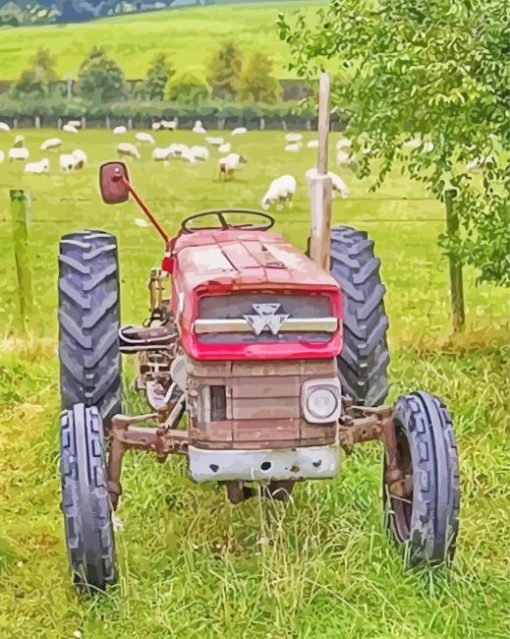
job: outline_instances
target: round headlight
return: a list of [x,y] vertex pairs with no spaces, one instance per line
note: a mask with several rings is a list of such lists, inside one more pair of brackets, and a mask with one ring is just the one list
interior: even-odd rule
[[307,399],[307,408],[312,415],[318,419],[326,419],[331,416],[334,415],[337,410],[338,404],[338,400],[334,392],[327,388],[314,388],[310,393]]

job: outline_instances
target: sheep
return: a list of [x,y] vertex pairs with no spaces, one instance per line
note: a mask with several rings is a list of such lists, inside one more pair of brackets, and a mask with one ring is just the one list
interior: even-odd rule
[[117,145],[117,153],[119,157],[130,157],[134,159],[140,159],[141,157],[139,150],[131,143],[121,143]]
[[428,141],[424,143],[422,151],[424,152],[422,153],[427,153],[431,152],[434,148],[434,146],[433,142],[429,141]]
[[79,120],[70,120],[66,123],[69,125],[77,129],[81,129],[82,125],[82,122]]
[[13,145],[14,148],[19,148],[23,147],[24,140],[24,136],[22,135],[17,135],[14,140]]
[[154,145],[155,141],[152,135],[148,133],[144,132],[137,132],[135,135],[135,140],[140,143],[143,144],[147,144]]
[[123,135],[127,133],[127,127],[125,126],[117,126],[113,128],[112,133],[115,135]]
[[227,154],[231,152],[231,144],[227,142],[223,144],[218,147],[218,151],[223,154]]
[[336,156],[336,161],[338,166],[346,166],[350,164],[353,158],[352,152],[348,152],[344,150],[341,149],[337,151]]
[[422,143],[421,139],[416,137],[411,139],[407,141],[403,144],[404,147],[410,149],[415,149],[419,147]]
[[237,153],[231,153],[225,157],[220,158],[218,162],[220,178],[227,179],[227,178],[232,179],[235,171],[239,168],[241,164],[246,164],[247,160],[241,155]]
[[353,141],[348,138],[342,138],[336,142],[336,150],[344,149],[352,147],[352,142]]
[[51,138],[46,140],[41,144],[40,149],[43,151],[57,149],[61,146],[62,142],[59,138]]
[[153,122],[151,127],[153,131],[159,131],[162,127],[162,123],[160,122]]
[[177,120],[173,119],[175,120],[161,120],[160,124],[163,129],[166,130],[175,131],[177,128]]
[[465,168],[465,172],[476,172],[480,171],[483,166],[488,166],[496,164],[496,158],[494,154],[490,154],[484,157],[480,156],[475,158],[468,163]]
[[206,137],[205,139],[207,143],[213,146],[219,147],[220,146],[225,142],[223,137]]
[[9,161],[24,161],[28,160],[29,156],[29,152],[27,148],[21,147],[23,148],[11,148],[8,153]]
[[206,131],[202,125],[202,122],[199,120],[197,120],[194,125],[193,129],[192,130],[193,133],[204,134],[206,134]]
[[[339,196],[343,199],[345,199],[349,196],[350,192],[348,188],[341,178],[335,173],[329,170],[327,174],[330,179],[331,179],[332,183],[333,199]],[[318,176],[317,168],[313,167],[306,171],[305,175],[309,183],[313,177],[314,178]],[[310,189],[309,194],[310,196]]]
[[45,172],[49,171],[50,165],[49,159],[45,158],[40,161],[28,163],[24,167],[24,172],[34,174],[41,174]]
[[77,134],[79,131],[76,127],[68,123],[63,126],[62,130],[67,133]]
[[209,159],[210,156],[209,151],[206,147],[202,146],[192,146],[190,150],[190,153],[194,156],[196,160],[200,160],[204,161]]
[[301,142],[303,138],[302,134],[293,133],[289,133],[285,135],[285,140],[290,143],[294,143]]
[[264,210],[268,210],[271,206],[276,205],[277,210],[281,210],[286,202],[291,208],[293,197],[296,191],[297,183],[295,178],[291,175],[284,175],[273,180],[261,201],[261,205]]
[[247,133],[247,128],[243,127],[238,127],[233,129],[231,135],[233,136],[245,134]]
[[300,151],[302,147],[302,143],[301,142],[297,142],[295,143],[291,143],[286,145],[284,150],[286,151],[284,152],[291,152],[295,153]]
[[0,164],[2,164],[3,163],[5,159],[5,155],[3,151],[1,149],[0,151]]
[[74,169],[79,169],[84,168],[84,167],[88,160],[87,154],[83,151],[80,149],[76,149],[72,151],[71,155],[75,158],[76,161]]
[[166,162],[169,160],[170,154],[170,147],[157,147],[153,149],[152,155],[152,159],[155,161],[159,161]]
[[7,123],[0,121],[0,132],[10,132],[10,127]]
[[307,148],[313,149],[317,149],[319,146],[319,141],[317,140],[310,140],[307,144]]
[[197,160],[194,154],[192,153],[190,148],[186,147],[181,150],[180,158],[185,161],[189,162],[191,164],[195,164]]
[[183,153],[184,152],[188,150],[188,149],[187,145],[178,143],[172,143],[168,148],[170,157],[181,157]]
[[70,172],[76,168],[76,164],[77,162],[75,156],[71,154],[59,154],[59,164],[61,169],[66,172]]

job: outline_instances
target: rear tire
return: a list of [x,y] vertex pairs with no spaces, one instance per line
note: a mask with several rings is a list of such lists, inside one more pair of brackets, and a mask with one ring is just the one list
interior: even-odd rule
[[94,407],[86,407],[82,404],[78,404],[62,412],[60,424],[61,477],[62,497],[61,507],[64,515],[66,542],[74,583],[88,589],[105,590],[107,585],[113,584],[116,578],[114,537],[111,519],[111,507],[107,487],[107,479],[103,451],[103,428],[98,410]]
[[60,243],[58,290],[59,294],[59,344],[61,401],[63,409],[71,408],[74,404],[82,403],[86,406],[97,406],[104,423],[108,429],[112,417],[121,411],[121,367],[118,335],[120,323],[119,281],[116,239],[112,235],[98,231],[82,231],[63,236]]
[[394,426],[397,439],[397,459],[399,470],[409,477],[407,490],[403,497],[394,497],[384,479],[386,472],[386,458],[384,464],[383,487],[383,499],[386,526],[398,546],[405,550],[407,566],[414,566],[420,563],[438,563],[451,561],[454,557],[459,525],[460,498],[458,452],[451,417],[439,399],[425,392],[421,391],[401,397],[396,403],[394,411]]
[[374,406],[382,404],[388,393],[387,369],[389,361],[389,355],[386,337],[388,322],[384,306],[385,289],[379,274],[380,260],[374,256],[373,243],[364,232],[344,226],[331,229],[331,273],[342,289],[343,348],[337,359],[338,372],[343,392],[351,397],[357,405]]

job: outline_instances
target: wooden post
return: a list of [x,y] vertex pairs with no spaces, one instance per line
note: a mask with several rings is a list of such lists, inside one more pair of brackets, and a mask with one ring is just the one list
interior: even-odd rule
[[330,238],[332,203],[332,182],[328,174],[328,150],[329,128],[329,99],[330,87],[329,74],[323,73],[320,78],[318,127],[319,141],[317,175],[310,180],[311,217],[310,250],[310,257],[323,269],[329,271],[330,263]]
[[[454,332],[459,332],[463,330],[465,323],[465,315],[463,285],[462,264],[458,257],[449,253],[450,285]],[[447,233],[450,240],[454,240],[458,238],[459,232],[459,218],[455,206],[455,189],[450,189],[445,192],[446,215],[447,227]]]
[[27,229],[27,212],[29,208],[29,201],[23,190],[10,190],[10,195],[14,248],[17,276],[20,315],[21,319],[22,330],[26,331],[29,322],[32,316],[33,306],[32,284],[29,260],[28,238]]

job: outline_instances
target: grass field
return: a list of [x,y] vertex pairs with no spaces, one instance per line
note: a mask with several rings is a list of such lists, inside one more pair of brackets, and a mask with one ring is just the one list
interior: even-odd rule
[[[159,262],[162,247],[154,232],[133,223],[141,215],[131,203],[109,208],[98,201],[97,164],[114,157],[116,139],[109,132],[85,131],[66,143],[66,151],[79,146],[89,154],[89,167],[73,175],[62,175],[54,166],[50,176],[24,176],[20,166],[0,165],[0,333],[6,336],[0,343],[0,638],[72,637],[79,630],[84,639],[150,638],[301,639],[424,639],[435,638],[502,639],[509,634],[508,540],[510,533],[509,502],[507,292],[489,286],[475,287],[473,271],[465,271],[467,326],[465,336],[451,340],[446,263],[434,241],[443,226],[442,208],[414,184],[394,174],[379,193],[368,193],[369,181],[357,182],[348,170],[342,174],[351,189],[351,198],[334,204],[334,221],[366,229],[375,240],[386,286],[392,356],[391,397],[422,387],[444,398],[454,416],[460,452],[463,497],[458,557],[452,570],[437,568],[405,573],[399,556],[382,531],[380,498],[380,451],[374,443],[347,458],[342,475],[333,481],[299,485],[292,503],[286,508],[255,500],[233,507],[215,486],[197,486],[188,481],[183,459],[159,465],[149,456],[129,454],[123,476],[125,494],[118,513],[124,529],[117,533],[121,580],[106,598],[78,599],[70,586],[59,510],[58,445],[58,363],[56,357],[56,258],[59,235],[76,228],[100,228],[118,234],[122,275],[123,322],[139,322],[145,317],[147,269]],[[275,213],[277,229],[302,247],[306,241],[309,215],[303,172],[315,163],[315,152],[283,153],[283,133],[255,132],[234,139],[234,146],[249,159],[245,169],[228,185],[218,182],[214,161],[194,166],[173,162],[168,168],[151,162],[148,148],[141,162],[129,165],[133,181],[170,230],[175,231],[181,218],[195,210],[224,205],[257,206],[271,178],[292,172],[300,182],[294,208]],[[17,307],[7,189],[24,188],[33,195],[32,214],[29,228],[36,312],[33,337],[22,341],[15,334]],[[35,161],[41,140],[55,133],[26,131],[26,142]],[[158,144],[197,139],[191,132],[158,133]],[[0,148],[7,150],[13,136],[2,136]],[[141,401],[129,395],[131,407]]]
[[286,67],[289,54],[285,44],[279,40],[275,25],[279,11],[291,12],[303,8],[311,21],[318,7],[326,3],[319,0],[300,2],[290,0],[286,2],[194,7],[101,19],[81,24],[73,24],[4,29],[0,31],[0,80],[16,80],[39,48],[49,48],[56,59],[56,71],[61,80],[69,74],[76,78],[81,62],[93,45],[102,46],[119,64],[128,78],[144,78],[149,65],[156,53],[164,53],[170,56],[178,72],[190,71],[204,77],[211,56],[223,40],[232,39],[246,52],[264,51],[270,54],[275,66],[274,73],[277,78],[293,77]]

